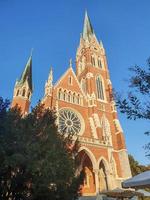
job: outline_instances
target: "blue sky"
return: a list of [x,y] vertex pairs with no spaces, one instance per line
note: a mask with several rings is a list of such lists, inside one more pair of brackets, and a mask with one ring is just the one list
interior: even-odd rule
[[[12,99],[13,89],[16,79],[19,78],[29,56],[31,48],[34,48],[33,57],[33,73],[34,91],[32,99],[32,107],[36,104],[39,99],[41,99],[44,93],[44,85],[49,73],[50,66],[52,66],[54,71],[54,81],[56,81],[68,67],[70,58],[72,58],[75,69],[75,60],[76,50],[79,43],[80,33],[82,32],[84,15],[86,9],[93,25],[97,38],[102,40],[106,50],[111,79],[115,90],[125,93],[127,90],[127,81],[125,81],[129,76],[128,67],[136,64],[145,65],[147,59],[150,55],[150,1],[148,0],[81,0],[28,0],[24,1],[16,0],[0,0],[0,96],[7,98]],[[119,114],[122,126],[124,130],[128,152],[132,154],[140,163],[148,164],[149,160],[145,156],[143,145],[150,139],[142,133],[149,128],[149,123],[144,121],[129,121],[124,116]]]

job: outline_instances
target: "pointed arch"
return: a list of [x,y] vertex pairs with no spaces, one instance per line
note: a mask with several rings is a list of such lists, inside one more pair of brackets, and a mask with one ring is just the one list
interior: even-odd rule
[[62,88],[59,88],[58,93],[58,99],[60,99],[60,101],[63,97],[63,92]]
[[108,181],[109,166],[107,161],[104,157],[100,157],[99,161],[98,159],[99,173],[99,187],[100,191],[106,191],[109,189],[109,185],[108,187],[109,183],[108,184],[109,179]]
[[79,152],[78,154],[80,161],[81,165],[80,166],[80,170],[83,170],[85,175],[84,180],[84,182],[82,188],[82,192],[85,193],[90,193],[88,192],[94,193],[96,192],[96,188],[95,175],[93,169],[95,169],[94,166],[95,164],[94,163],[95,161],[93,159],[93,155],[91,151],[85,147],[81,147]]
[[90,158],[94,169],[95,169],[97,168],[97,164],[96,159],[94,155],[87,147],[83,146],[81,147],[80,147],[78,152],[84,151],[89,157]]
[[104,86],[104,82],[101,76],[99,74],[96,78],[96,84],[97,94],[97,98],[101,100],[105,100],[105,95],[104,90],[105,92]]

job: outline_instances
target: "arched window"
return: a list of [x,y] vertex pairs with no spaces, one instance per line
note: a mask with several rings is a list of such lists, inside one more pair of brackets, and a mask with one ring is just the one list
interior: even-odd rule
[[67,94],[65,89],[63,96],[63,100],[66,101],[66,96]]
[[58,94],[58,99],[61,99],[62,97],[62,90],[60,88]]
[[100,58],[98,58],[98,65],[101,69],[102,67],[102,63]]
[[97,95],[98,100],[99,99],[104,100],[104,96],[103,85],[102,80],[100,76],[99,75],[96,79]]
[[71,92],[69,92],[68,95],[68,102],[71,102]]
[[83,78],[81,81],[81,86],[84,93],[86,93],[86,80]]
[[95,65],[95,59],[92,55],[91,57],[91,62],[94,67]]
[[16,96],[20,95],[19,94],[19,90],[17,90],[17,92]]
[[77,104],[80,104],[80,95],[78,93],[77,100]]
[[73,103],[76,103],[76,96],[74,92],[73,94],[73,98],[72,96]]
[[28,92],[28,100],[30,97],[30,92]]
[[25,89],[23,89],[22,96],[25,96],[25,91],[26,93]]

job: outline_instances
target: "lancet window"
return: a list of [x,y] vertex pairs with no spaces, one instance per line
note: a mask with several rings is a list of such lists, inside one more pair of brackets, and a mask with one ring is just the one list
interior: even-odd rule
[[75,93],[77,92],[73,92],[65,90],[64,90],[61,88],[59,88],[58,91],[57,96],[59,100],[61,100],[76,104],[80,105],[84,104],[83,103],[82,97],[83,98],[80,94]]
[[104,100],[104,91],[102,79],[99,75],[96,79],[97,95],[97,98],[103,100]]

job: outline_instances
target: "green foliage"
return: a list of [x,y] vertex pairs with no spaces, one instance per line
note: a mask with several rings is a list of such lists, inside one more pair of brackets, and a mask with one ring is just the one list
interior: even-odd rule
[[132,176],[134,176],[148,170],[150,170],[150,166],[140,165],[138,161],[136,161],[132,155],[129,155],[129,161],[131,170]]
[[[129,86],[130,90],[128,93],[127,97],[124,98],[122,95],[116,94],[116,101],[117,105],[120,110],[120,112],[126,114],[127,118],[135,120],[138,119],[150,120],[150,58],[147,62],[147,69],[143,69],[142,67],[136,65],[128,69],[132,72],[133,75],[130,77],[129,82]],[[145,145],[146,155],[147,156],[150,158],[150,141],[149,143]],[[150,135],[150,130],[149,130],[144,133],[148,136]]]
[[[62,134],[58,133],[55,121],[56,117],[54,112],[48,109],[44,109],[42,103],[35,107],[29,115],[22,117],[18,108],[8,109],[8,104],[1,99],[0,103],[0,108],[3,107],[0,111],[1,121],[2,126],[0,126],[0,198],[3,200],[11,198],[15,200],[29,199],[38,200],[56,200],[70,200],[78,198],[80,185],[83,180],[83,176],[82,172],[79,176],[74,176],[77,168],[76,160],[73,157],[78,148],[68,148],[74,144],[71,136],[65,136]],[[78,145],[73,146],[77,147]]]

